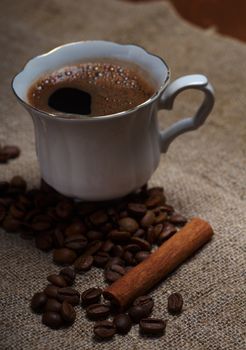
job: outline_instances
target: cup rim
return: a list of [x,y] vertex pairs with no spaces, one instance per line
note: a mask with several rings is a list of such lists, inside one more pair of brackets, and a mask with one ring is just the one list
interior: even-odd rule
[[[170,80],[171,72],[169,67],[165,60],[161,57],[157,55],[150,52],[140,45],[134,43],[122,44],[107,40],[81,40],[83,41],[70,42],[56,47],[40,55],[34,56],[27,60],[20,71],[12,77],[11,86],[12,90],[14,94],[21,104],[23,104],[27,109],[31,109],[39,113],[42,117],[55,120],[59,119],[67,122],[78,121],[95,121],[99,119],[104,120],[125,116],[127,114],[132,114],[155,101],[156,101],[163,92]],[[93,43],[102,42],[115,44],[123,46],[133,46],[141,48],[146,53],[151,56],[158,58],[163,64],[166,68],[167,74],[165,79],[157,91],[148,99],[142,103],[130,109],[115,113],[106,115],[100,115],[91,117],[84,115],[80,115],[72,113],[61,113],[61,115],[57,113],[52,113],[41,110],[33,106],[25,101],[19,96],[15,90],[14,85],[15,78],[24,71],[29,62],[39,57],[47,56],[51,54],[56,51],[68,46],[73,45],[85,43],[89,43],[89,42]],[[63,117],[62,114],[65,114],[70,117]]]

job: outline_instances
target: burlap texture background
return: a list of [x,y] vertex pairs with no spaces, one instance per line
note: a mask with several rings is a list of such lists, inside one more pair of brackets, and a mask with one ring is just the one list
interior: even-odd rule
[[[160,2],[142,5],[136,5],[110,0],[69,0],[17,1],[1,0],[0,40],[1,70],[0,142],[18,144],[22,149],[21,157],[7,165],[0,165],[0,180],[8,179],[15,174],[23,175],[32,186],[38,183],[39,173],[35,154],[33,128],[30,118],[17,102],[10,89],[11,79],[30,57],[67,42],[88,39],[107,39],[125,43],[134,42],[165,58],[171,67],[173,78],[190,73],[202,73],[207,75],[215,86],[217,102],[215,108],[204,127],[197,131],[179,137],[171,146],[150,182],[165,187],[168,201],[187,216],[197,215],[206,219],[212,224],[215,234],[213,241],[162,283],[153,293],[156,304],[154,315],[168,319],[166,335],[159,339],[142,339],[138,333],[138,327],[134,327],[126,337],[117,336],[109,343],[98,343],[93,340],[91,323],[84,318],[84,311],[79,311],[75,325],[71,329],[55,331],[49,330],[40,323],[40,317],[32,314],[28,308],[31,295],[45,286],[47,274],[57,270],[51,259],[51,255],[37,251],[32,242],[22,240],[17,236],[0,232],[0,286],[0,349],[119,349],[220,350],[245,349],[245,232],[245,142],[246,133],[245,126],[246,45],[191,26],[179,18],[168,3]],[[192,113],[200,97],[193,93],[185,93],[177,100],[174,113],[160,113],[160,123],[162,127],[181,117]],[[170,317],[166,311],[167,295],[174,291],[179,291],[184,295],[185,309],[180,317]],[[95,269],[77,280],[76,286],[80,291],[95,285],[103,285],[102,272]]]

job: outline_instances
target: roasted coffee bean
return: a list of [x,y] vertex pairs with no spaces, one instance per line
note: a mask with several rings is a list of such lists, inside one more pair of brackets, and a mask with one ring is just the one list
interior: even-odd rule
[[147,209],[145,204],[135,203],[129,203],[127,208],[130,214],[138,218],[144,216],[147,210]]
[[136,237],[143,238],[145,237],[145,231],[141,228],[137,230],[132,236],[132,237]]
[[50,298],[55,298],[56,300],[58,292],[58,287],[57,287],[53,285],[49,285],[44,289],[44,293]]
[[155,238],[157,239],[162,231],[164,226],[163,224],[158,224],[154,226],[154,230]]
[[105,243],[104,241],[100,249],[101,251],[109,253],[112,249],[114,247],[114,243],[110,240],[106,240]]
[[60,313],[48,311],[49,312],[45,312],[42,317],[42,323],[49,327],[53,329],[58,329],[63,325],[63,321],[61,316]]
[[179,293],[172,293],[168,298],[168,309],[169,313],[174,314],[178,314],[182,312],[183,303],[183,299],[181,294]]
[[105,279],[109,282],[113,282],[117,280],[125,274],[125,270],[122,266],[114,264],[115,265],[112,265],[105,270]]
[[31,307],[34,312],[39,313],[43,312],[46,302],[47,304],[48,299],[45,293],[41,292],[37,292],[39,293],[35,293],[31,300]]
[[174,208],[170,205],[166,204],[161,206],[161,210],[166,212],[166,213],[170,215],[174,212]]
[[72,305],[67,302],[68,301],[63,301],[60,312],[63,319],[66,323],[71,324],[75,321],[76,317],[76,313]]
[[163,335],[164,332],[166,327],[166,321],[160,319],[152,318],[145,318],[140,321],[139,329],[140,327],[140,332],[145,335],[152,336],[159,336]]
[[7,155],[0,152],[0,164],[6,164],[7,163],[9,159]]
[[152,298],[153,297],[151,297],[147,295],[142,295],[144,296],[141,296],[135,299],[134,303],[133,301],[133,306],[140,306],[145,308],[148,309],[149,312],[151,312],[154,306],[154,302]]
[[25,211],[21,209],[15,204],[14,204],[10,206],[9,211],[10,214],[13,218],[18,219],[23,219],[25,217],[26,213]]
[[106,321],[102,321],[95,323],[94,328],[94,335],[100,339],[109,339],[113,337],[115,335],[116,331],[115,325],[114,325],[112,321],[104,320]]
[[155,215],[153,211],[150,210],[149,209],[141,220],[141,225],[142,227],[147,228],[155,223]]
[[64,246],[64,236],[62,232],[58,227],[57,229],[55,229],[52,236],[53,238],[54,247],[56,248],[60,248]]
[[134,323],[138,323],[141,319],[148,317],[151,314],[152,308],[149,307],[149,305],[135,305],[137,306],[132,306],[128,311],[128,313]]
[[66,282],[68,286],[70,286],[74,283],[76,275],[75,271],[72,269],[68,267],[64,267],[66,268],[61,269],[59,274],[63,277]]
[[121,211],[119,214],[119,218],[124,218],[128,217],[128,213],[127,210],[123,210],[125,211]]
[[105,319],[109,316],[110,312],[110,306],[105,304],[90,304],[86,309],[86,313],[88,318],[92,320],[100,320]]
[[105,252],[100,252],[100,251],[93,256],[93,262],[94,266],[99,267],[104,267],[106,265],[110,258],[109,254]]
[[86,228],[83,222],[74,222],[66,228],[65,232],[65,236],[67,237],[75,235],[82,235],[86,233]]
[[51,223],[48,221],[36,221],[38,222],[33,222],[31,225],[31,227],[34,231],[39,232],[46,231],[50,229],[51,227]]
[[149,226],[147,230],[146,239],[151,245],[154,244],[157,238],[157,236],[155,232],[155,230],[153,226]]
[[124,249],[126,251],[128,251],[134,254],[140,251],[141,247],[140,249],[139,245],[135,244],[129,244],[125,246]]
[[53,240],[51,234],[47,233],[40,233],[36,235],[35,236],[35,244],[37,248],[43,251],[48,251],[52,249],[53,245]]
[[81,297],[82,305],[86,305],[95,304],[99,302],[101,298],[102,290],[99,288],[98,288],[93,287],[88,289],[81,294]]
[[64,288],[60,288],[58,291],[57,295],[57,299],[61,302],[62,302],[65,300],[69,303],[74,306],[79,304],[80,300],[80,295],[78,291],[70,287],[66,287]]
[[117,333],[122,334],[127,334],[130,330],[132,326],[132,323],[130,317],[126,314],[119,314],[115,316],[113,322],[116,328]]
[[112,249],[111,250],[111,255],[115,257],[122,257],[122,256],[124,252],[124,250],[122,246],[120,245],[114,245]]
[[13,218],[10,215],[6,215],[3,221],[2,222],[2,226],[5,231],[13,233],[17,232],[20,228],[20,221]]
[[10,159],[14,159],[18,157],[19,157],[20,153],[20,148],[16,146],[12,145],[5,145],[1,150],[1,154],[7,157],[8,161]]
[[187,220],[184,216],[179,213],[175,212],[169,217],[170,218],[168,220],[172,223],[176,225],[180,225],[181,226],[185,224],[186,224]]
[[104,234],[102,232],[98,231],[91,230],[87,232],[86,235],[88,240],[91,241],[99,240],[103,240],[104,236]]
[[109,259],[108,263],[106,265],[106,269],[111,267],[112,265],[116,265],[125,266],[125,264],[124,260],[118,257],[114,257],[110,259]]
[[9,183],[6,181],[0,181],[0,195],[2,195],[6,194],[9,188]]
[[[106,222],[106,223],[100,226],[100,230],[103,235],[106,233],[107,233],[113,229],[113,226],[111,222]],[[101,237],[100,239],[102,239]]]
[[13,177],[10,181],[10,186],[14,188],[19,189],[19,190],[24,191],[26,190],[27,184],[25,180],[20,176],[17,175]]
[[106,212],[107,211],[101,210],[99,210],[90,215],[90,220],[93,225],[98,226],[103,224],[108,221],[108,216]]
[[125,231],[121,231],[114,229],[116,230],[113,230],[109,233],[108,238],[110,238],[113,242],[123,244],[129,241],[131,237],[131,236],[130,232]]
[[136,237],[132,237],[131,242],[138,245],[141,249],[147,251],[151,250],[151,246],[149,242],[143,239]]
[[133,265],[134,263],[134,256],[132,252],[131,254],[131,252],[127,250],[128,251],[125,251],[122,258],[123,258],[128,265]]
[[56,207],[56,213],[59,218],[64,220],[68,219],[72,216],[73,208],[72,202],[67,200],[63,200],[58,203]]
[[91,255],[85,256],[82,255],[75,260],[74,265],[75,270],[79,273],[87,271],[92,267],[93,261],[93,257]]
[[52,274],[48,276],[47,279],[49,282],[58,287],[65,287],[67,286],[67,282],[65,280],[61,275]]
[[146,251],[141,251],[137,253],[136,252],[134,259],[135,257],[136,262],[139,263],[143,261],[149,257],[150,256],[150,252]]
[[147,190],[147,193],[149,197],[156,195],[164,195],[164,191],[163,187],[161,187],[155,186],[157,187],[153,187]]
[[55,263],[63,265],[68,265],[72,264],[75,260],[77,256],[75,252],[73,250],[66,248],[58,248],[60,249],[55,249],[53,252],[53,259]]
[[146,204],[147,208],[152,208],[165,204],[165,198],[163,194],[157,193],[155,194],[151,194],[147,200],[145,202],[145,206]]
[[167,213],[160,211],[156,212],[155,213],[155,225],[162,223],[167,220]]
[[59,313],[61,309],[61,305],[63,305],[58,301],[56,299],[50,298],[47,302],[44,309],[46,311],[44,312],[50,311],[57,312]]
[[80,250],[84,249],[87,245],[87,240],[85,236],[81,235],[72,235],[74,236],[67,237],[64,242],[64,246],[67,248],[74,250]]
[[137,231],[139,227],[139,226],[138,222],[134,219],[129,217],[127,217],[120,219],[118,222],[119,225],[121,230],[123,231],[123,230],[128,232],[133,233]]
[[158,240],[158,244],[162,244],[163,242],[169,238],[175,233],[177,232],[177,230],[175,226],[169,223],[165,223],[164,222],[162,231],[159,235]]
[[102,246],[102,241],[97,240],[90,242],[87,246],[85,252],[84,250],[83,256],[87,256],[96,254],[101,248]]

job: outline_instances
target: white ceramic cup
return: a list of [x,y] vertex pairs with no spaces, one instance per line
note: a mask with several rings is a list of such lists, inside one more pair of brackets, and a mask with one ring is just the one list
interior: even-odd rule
[[[12,83],[14,93],[31,115],[34,123],[36,140],[36,149],[42,177],[46,182],[62,194],[86,200],[105,200],[121,197],[145,184],[158,166],[161,152],[166,152],[173,139],[184,132],[195,129],[202,125],[213,107],[214,101],[213,88],[204,75],[188,75],[180,78],[169,84],[170,72],[168,66],[161,58],[149,53],[137,45],[123,45],[106,41],[86,41],[67,44],[59,47],[47,53],[31,59],[20,73],[15,76]],[[87,61],[104,58],[113,58],[136,64],[150,75],[156,87],[156,93],[145,102],[132,109],[111,115],[92,117],[69,115],[53,115],[37,109],[30,105],[27,98],[28,91],[33,82],[43,75],[56,69],[82,61]],[[204,92],[204,99],[195,116],[181,120],[164,130],[158,129],[157,113],[159,109],[171,110],[176,96],[182,91],[188,89],[195,89]]]

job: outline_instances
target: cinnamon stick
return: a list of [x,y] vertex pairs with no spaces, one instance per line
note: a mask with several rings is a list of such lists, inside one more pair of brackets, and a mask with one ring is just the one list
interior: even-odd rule
[[209,223],[199,218],[194,218],[168,240],[164,243],[144,261],[129,271],[129,272],[106,289],[103,294],[105,298],[110,300],[121,309],[124,309],[128,306],[139,296],[147,292],[156,284],[162,280],[178,266],[202,246],[211,239],[213,232],[212,228]]

